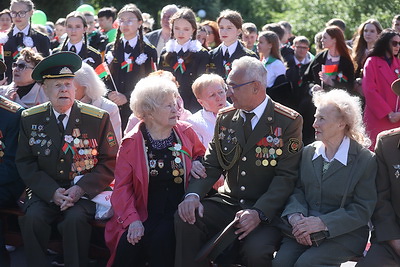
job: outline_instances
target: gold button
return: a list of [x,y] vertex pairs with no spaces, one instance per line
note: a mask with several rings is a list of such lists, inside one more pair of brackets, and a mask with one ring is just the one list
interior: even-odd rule
[[39,152],[38,150],[37,155],[40,155],[40,151]]
[[64,159],[60,159],[60,162],[64,162]]
[[240,199],[239,203],[240,202],[242,204],[246,203],[245,202],[245,200],[244,199]]
[[65,172],[62,170],[61,169],[59,173],[62,174]]
[[245,186],[241,186],[240,189],[241,191],[245,191],[246,187],[245,189]]
[[242,161],[246,161],[248,159],[244,156],[242,159]]
[[243,170],[241,173],[242,176],[245,176],[246,174],[245,170],[244,172]]

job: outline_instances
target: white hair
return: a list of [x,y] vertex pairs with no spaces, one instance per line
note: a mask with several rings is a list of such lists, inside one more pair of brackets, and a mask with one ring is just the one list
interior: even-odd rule
[[165,6],[164,6],[161,11],[161,17],[166,13],[170,11],[173,11],[175,13],[179,10],[178,6],[174,4],[170,4]]
[[82,62],[82,66],[76,73],[75,71],[75,76],[74,81],[81,86],[85,87],[85,95],[91,99],[93,101],[98,99],[106,94],[107,90],[105,85],[101,79],[98,76],[92,67],[86,63]]
[[158,76],[150,76],[140,80],[136,85],[131,95],[130,102],[130,107],[136,117],[140,119],[144,119],[148,115],[155,111],[158,107],[162,105],[165,100],[168,96],[177,97],[179,96],[179,93],[176,84],[169,79],[164,77]]
[[240,58],[233,61],[232,65],[232,69],[228,76],[228,80],[230,80],[230,78],[235,72],[244,71],[245,75],[245,79],[246,78],[250,81],[256,81],[260,82],[266,89],[267,71],[261,62],[261,61],[253,57],[247,56],[245,56]]

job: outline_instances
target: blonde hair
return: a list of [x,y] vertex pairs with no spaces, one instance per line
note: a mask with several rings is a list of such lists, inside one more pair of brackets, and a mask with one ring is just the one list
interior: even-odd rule
[[196,79],[192,85],[192,90],[197,99],[201,98],[202,93],[204,88],[206,88],[212,84],[218,84],[225,88],[225,83],[222,77],[216,74],[204,74],[202,75]]
[[85,88],[85,95],[89,97],[92,100],[96,100],[100,98],[106,94],[107,90],[105,85],[99,77],[91,66],[84,62],[82,62],[82,67],[76,72],[75,73],[74,81]]
[[359,97],[353,96],[347,92],[343,90],[339,89],[334,89],[328,92],[318,92],[313,95],[313,100],[314,104],[317,108],[325,105],[331,104],[337,108],[339,114],[346,124],[345,133],[346,136],[356,141],[363,146],[367,148],[371,145],[371,141],[366,133],[365,126],[363,122],[362,113],[361,101]]
[[164,77],[158,76],[150,76],[140,80],[136,85],[131,95],[130,103],[130,107],[136,117],[140,119],[144,119],[148,115],[156,110],[165,100],[169,96],[176,98],[179,94],[176,84],[169,79]]

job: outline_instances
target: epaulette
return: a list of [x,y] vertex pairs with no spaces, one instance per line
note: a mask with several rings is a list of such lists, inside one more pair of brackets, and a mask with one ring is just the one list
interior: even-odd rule
[[77,102],[79,103],[77,104],[81,111],[83,113],[94,117],[101,118],[104,116],[105,111],[93,106],[85,104],[81,102]]
[[101,55],[100,52],[91,46],[88,46],[88,50],[89,50],[97,54]]
[[293,110],[292,109],[275,102],[275,106],[274,110],[280,114],[289,118],[293,119],[293,120],[297,118],[299,115],[299,113]]
[[14,102],[4,97],[1,97],[0,100],[0,108],[4,109],[13,113],[16,113],[22,106],[17,103]]
[[30,116],[36,114],[46,111],[48,108],[48,103],[43,103],[43,104],[36,106],[30,108],[23,111],[21,116],[24,117]]
[[156,48],[153,44],[152,44],[149,42],[144,41],[145,44],[151,48],[157,49]]
[[230,106],[228,107],[223,108],[218,111],[218,114],[221,114],[226,113],[237,109],[232,106]]
[[383,138],[383,137],[396,135],[400,133],[400,127],[398,128],[396,128],[387,130],[380,132],[377,136],[377,141],[379,138]]

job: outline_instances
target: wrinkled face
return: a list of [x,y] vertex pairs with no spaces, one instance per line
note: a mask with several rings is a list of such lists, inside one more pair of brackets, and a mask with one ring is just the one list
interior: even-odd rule
[[309,49],[309,45],[308,47],[307,43],[297,42],[294,46],[294,53],[297,59],[301,59],[301,60],[305,58]]
[[75,44],[81,41],[86,30],[86,26],[85,28],[81,18],[74,17],[70,17],[66,22],[66,31],[71,43],[74,44]]
[[24,58],[20,56],[14,64],[12,69],[13,71],[13,79],[14,83],[18,86],[25,86],[31,84],[35,82],[31,77],[31,75],[35,66],[31,63],[26,62]]
[[118,17],[119,26],[121,31],[124,35],[127,40],[129,40],[135,37],[139,28],[142,24],[142,21],[139,21],[137,17],[134,13],[130,12],[122,12]]
[[179,18],[181,19],[176,19],[173,24],[173,27],[174,37],[181,46],[191,39],[192,35],[195,30],[189,22],[185,19]]
[[31,16],[32,16],[33,12],[33,10],[29,10],[29,8],[26,4],[22,3],[13,3],[10,8],[11,14],[13,18],[12,19],[13,22],[17,28],[21,30],[27,26]]
[[62,78],[58,79],[46,79],[43,85],[44,91],[46,95],[49,99],[54,109],[59,113],[63,113],[69,109],[73,105],[75,97],[75,90],[76,90],[74,85],[73,78]]
[[220,109],[226,106],[226,91],[224,86],[219,83],[213,83],[208,86],[202,90],[200,97],[199,96],[198,101],[202,107],[206,110],[215,113],[213,114],[217,114]]
[[234,43],[238,38],[241,32],[241,29],[236,28],[236,27],[232,22],[227,19],[222,18],[224,19],[221,19],[218,25],[219,27],[219,33],[221,41],[227,46],[228,46]]
[[390,42],[390,46],[392,49],[392,55],[398,55],[400,46],[400,37],[397,35],[393,36]]
[[315,115],[315,119],[313,125],[315,132],[315,137],[317,141],[321,141],[326,144],[328,143],[336,137],[343,134],[344,128],[344,123],[340,116],[338,109],[332,104],[328,104],[317,108]]
[[375,43],[377,39],[379,34],[378,35],[377,29],[375,25],[371,23],[367,24],[366,24],[364,28],[363,33],[364,40],[365,40],[367,44],[370,43]]
[[336,39],[332,38],[327,32],[324,32],[323,35],[322,39],[322,43],[323,47],[327,49],[334,48],[336,45]]
[[8,14],[4,14],[0,16],[0,31],[6,31],[11,27],[12,21],[12,20]]
[[243,109],[247,111],[251,111],[254,107],[254,98],[255,82],[248,79],[245,74],[245,70],[239,70],[239,69],[235,71],[231,71],[228,77],[227,82],[228,86],[227,97],[230,97],[233,102],[233,106],[238,109]]
[[251,33],[243,33],[242,35],[243,37],[243,41],[246,45],[246,47],[251,48],[253,47],[257,39],[257,33],[253,33],[255,32]]
[[258,46],[258,51],[264,55],[264,57],[268,57],[270,55],[272,47],[272,43],[268,42],[264,36],[259,36],[258,41],[257,48]]
[[176,125],[178,119],[177,106],[176,99],[177,98],[172,95],[171,96],[167,96],[162,102],[151,115],[152,123],[156,124],[161,127],[164,128],[171,128]]

